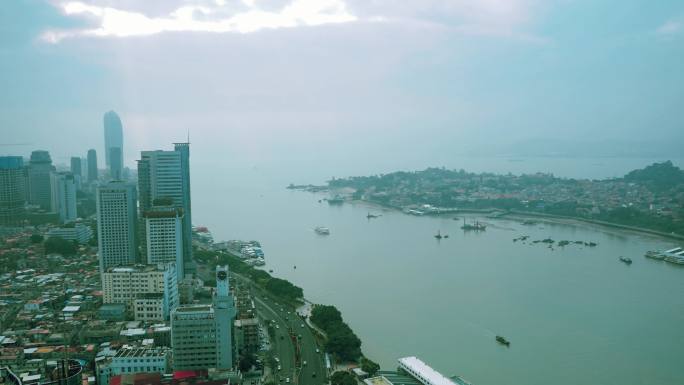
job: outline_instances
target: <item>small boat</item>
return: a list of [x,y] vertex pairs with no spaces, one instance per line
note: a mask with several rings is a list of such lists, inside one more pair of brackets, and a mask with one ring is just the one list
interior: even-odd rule
[[370,214],[372,213],[369,212],[366,217],[368,218],[366,219],[372,219],[377,218],[381,215]]
[[294,269],[296,269],[297,268],[295,264],[293,268]]
[[487,226],[476,221],[475,224],[470,224],[466,223],[465,218],[463,221],[463,226],[460,227],[465,231],[485,231]]
[[507,346],[507,347],[510,346],[510,342],[503,337],[501,336],[496,336],[496,341],[501,344]]
[[330,230],[326,227],[320,226],[314,229],[315,232],[320,235],[328,235],[330,234]]
[[269,273],[273,273],[273,269],[269,269],[268,273],[269,271]]
[[434,236],[437,240],[438,238],[438,240],[443,238],[443,237],[440,232],[439,230],[438,233],[435,235]]
[[448,236],[450,235],[446,234],[442,236],[444,237],[442,238],[446,238],[445,239],[450,237]]
[[620,255],[619,260],[628,265],[632,264],[632,260],[630,258],[626,258],[626,257],[621,256]]

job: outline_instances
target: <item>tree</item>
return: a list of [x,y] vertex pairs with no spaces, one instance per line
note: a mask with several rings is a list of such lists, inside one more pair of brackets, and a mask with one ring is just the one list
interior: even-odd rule
[[311,321],[320,327],[324,330],[328,329],[329,326],[335,323],[342,322],[342,318],[341,313],[335,306],[329,305],[318,305],[318,304],[313,307],[311,317]]
[[361,368],[364,372],[368,373],[370,377],[373,377],[377,372],[380,368],[380,365],[373,361],[365,357],[364,356],[361,360]]
[[43,242],[44,238],[43,235],[39,234],[32,234],[30,237],[30,239],[31,243],[36,244]]
[[239,367],[242,372],[246,372],[249,371],[256,362],[256,361],[253,355],[249,354],[247,355],[242,357],[239,362]]
[[357,385],[357,382],[353,376],[349,372],[345,371],[338,371],[334,373],[330,376],[330,381],[332,385]]
[[77,250],[77,245],[75,242],[66,240],[62,238],[56,237],[50,237],[44,242],[45,252],[48,254],[55,253],[67,256],[75,255]]

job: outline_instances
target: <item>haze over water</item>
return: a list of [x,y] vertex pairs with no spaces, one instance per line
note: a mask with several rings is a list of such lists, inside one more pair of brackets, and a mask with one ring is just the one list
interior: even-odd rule
[[[328,169],[317,163],[297,166],[269,163],[250,165],[233,162],[212,163],[220,172],[204,172],[205,162],[213,158],[196,150],[193,155],[193,208],[196,224],[208,225],[216,240],[259,239],[266,253],[266,269],[303,287],[309,301],[336,305],[363,342],[363,351],[386,369],[395,369],[397,357],[416,354],[448,375],[458,374],[478,385],[490,385],[510,383],[571,385],[580,382],[602,384],[674,384],[684,379],[684,368],[681,364],[684,336],[684,296],[684,269],[642,257],[645,251],[676,245],[672,241],[592,226],[545,223],[527,227],[514,220],[479,218],[490,225],[485,233],[462,233],[460,221],[444,218],[415,217],[362,204],[346,204],[336,208],[318,200],[326,196],[284,189],[291,182],[321,184],[331,176],[364,175],[359,164],[339,164]],[[502,172],[526,172],[545,171],[566,176],[599,178],[618,175],[653,162],[645,159],[548,159],[542,163],[537,159],[473,158],[457,160],[467,170]],[[528,234],[533,239],[597,241],[596,249],[572,245],[552,251],[544,246],[513,243],[512,238]],[[317,236],[312,228],[321,225],[331,228],[330,237]],[[508,350],[493,340],[498,333],[513,342]],[[439,242],[432,237],[438,230],[451,236]],[[634,259],[631,267],[618,262],[619,255]],[[381,218],[366,220],[367,212],[382,213]],[[389,162],[380,167],[391,171]]]

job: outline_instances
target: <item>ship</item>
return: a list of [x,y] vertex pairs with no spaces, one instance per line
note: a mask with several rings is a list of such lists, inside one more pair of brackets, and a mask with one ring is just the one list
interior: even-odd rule
[[465,219],[464,218],[463,226],[460,227],[465,231],[485,231],[487,226],[478,222],[477,221],[473,224],[466,223]]
[[438,240],[443,238],[443,237],[440,232],[439,230],[438,233],[435,235],[434,236],[437,240],[438,238]]
[[378,218],[380,215],[371,214],[369,211],[366,217],[368,218],[366,219],[371,219]]
[[619,259],[619,260],[628,265],[630,265],[632,262],[633,261],[629,258],[625,258],[627,257],[620,256]]
[[671,263],[684,265],[684,249],[681,247],[671,249],[662,251],[649,251],[645,253],[646,257],[658,260],[664,260]]
[[344,203],[344,199],[339,195],[335,195],[334,197],[330,198],[327,199],[327,202],[331,205],[340,205]]
[[314,229],[315,232],[320,235],[328,235],[330,234],[330,230],[326,227],[320,226]]
[[501,344],[507,346],[507,347],[510,346],[510,342],[503,337],[504,336],[498,336],[497,334],[496,339],[496,341]]

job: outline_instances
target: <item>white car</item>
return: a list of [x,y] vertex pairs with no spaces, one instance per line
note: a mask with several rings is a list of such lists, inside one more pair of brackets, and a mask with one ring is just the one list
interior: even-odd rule
[[302,322],[301,327],[302,328],[304,328],[304,324]]

